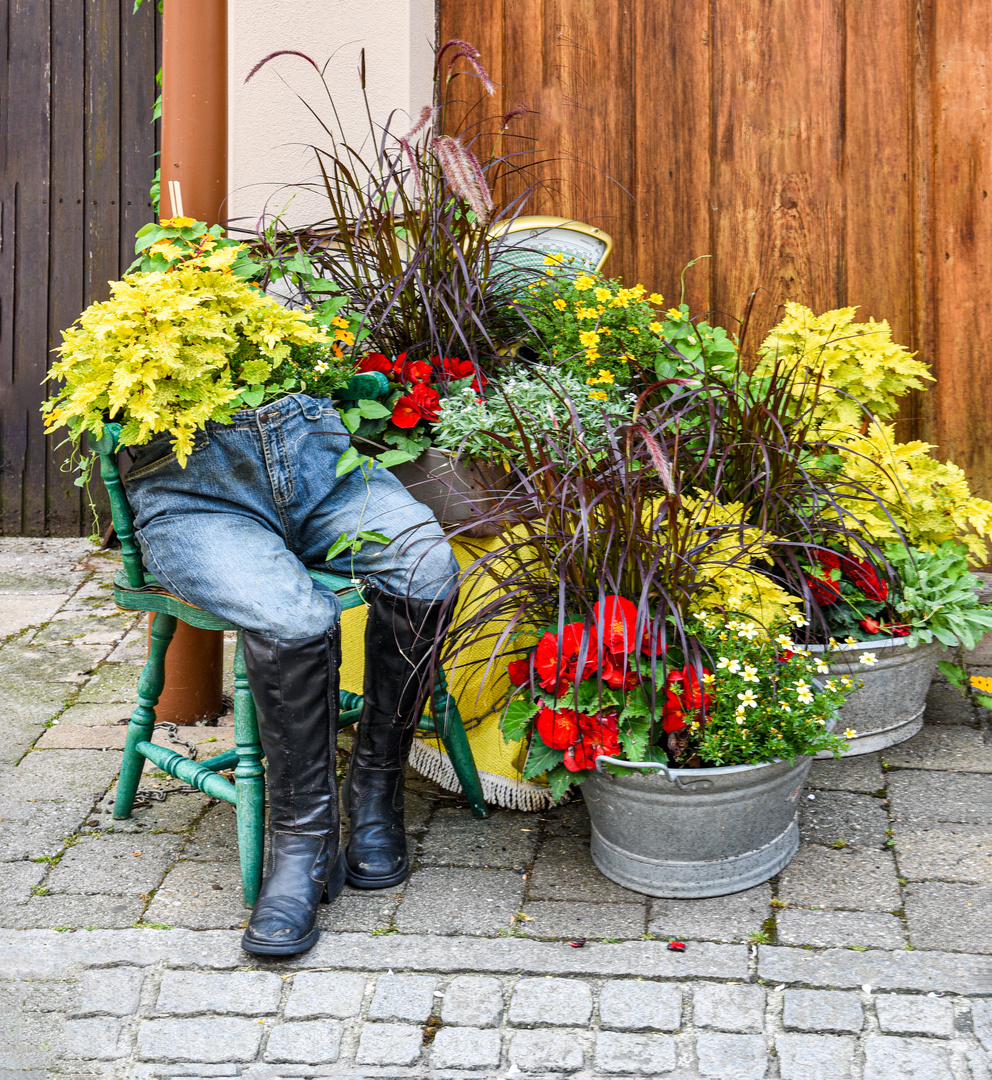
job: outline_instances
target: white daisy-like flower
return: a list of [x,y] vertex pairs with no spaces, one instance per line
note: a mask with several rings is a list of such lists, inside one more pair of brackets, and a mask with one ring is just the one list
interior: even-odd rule
[[808,690],[803,691],[797,691],[797,698],[801,704],[811,704],[814,700],[814,695]]
[[779,706],[781,712],[791,713],[791,707],[788,703],[782,702]]
[[329,366],[326,362],[322,361],[317,361],[314,365],[314,371],[318,374],[322,374],[327,371]]
[[792,611],[788,616],[789,621],[798,627],[805,627],[807,624],[807,620],[800,614]]
[[859,661],[862,665],[869,666],[874,665],[877,661],[877,657],[875,653],[871,652],[864,652],[859,656]]
[[758,704],[758,699],[750,689],[738,694],[737,696],[744,706],[755,708]]
[[834,679],[828,679],[825,683],[826,689],[830,691],[835,691],[838,687],[837,681]]
[[745,682],[749,682],[758,683],[760,680],[758,676],[758,669],[753,666],[745,664],[743,668],[742,677]]
[[844,736],[847,738],[856,738],[856,731],[848,727],[844,732]]
[[719,657],[717,661],[717,665],[718,670],[729,668],[730,662],[731,664],[731,659],[726,657]]
[[845,640],[845,644],[852,645],[856,644],[856,639],[852,636],[848,636]]
[[815,668],[818,673],[825,674],[830,672],[829,664],[822,659],[818,658],[815,665]]
[[774,640],[783,650],[790,651],[795,651],[795,644],[789,636],[785,634],[781,634],[774,638]]
[[740,625],[737,636],[748,640],[752,640],[758,636],[759,630],[758,626],[753,622],[747,622]]

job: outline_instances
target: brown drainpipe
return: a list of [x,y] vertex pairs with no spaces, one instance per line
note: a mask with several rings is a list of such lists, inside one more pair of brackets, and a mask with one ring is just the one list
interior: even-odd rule
[[[213,224],[221,220],[227,189],[227,0],[165,0],[163,7],[163,56],[161,144],[161,216],[170,217],[179,211],[171,201],[169,181],[180,181],[183,214]],[[198,629],[180,621],[166,658],[165,687],[156,711],[158,720],[186,724],[219,714],[222,710],[223,632]]]

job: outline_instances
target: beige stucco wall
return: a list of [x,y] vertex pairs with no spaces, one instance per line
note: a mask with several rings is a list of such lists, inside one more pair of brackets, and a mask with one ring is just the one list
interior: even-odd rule
[[228,0],[229,143],[227,220],[252,225],[262,212],[280,211],[291,225],[317,220],[325,214],[318,194],[286,188],[290,185],[320,180],[310,145],[329,145],[321,127],[295,95],[300,94],[330,127],[334,119],[317,72],[302,58],[287,55],[271,61],[245,86],[244,79],[258,61],[276,50],[294,48],[321,65],[334,54],[325,74],[348,137],[363,137],[368,128],[356,69],[361,49],[365,48],[368,93],[373,119],[384,119],[394,108],[416,117],[423,105],[430,103],[435,18],[434,0]]

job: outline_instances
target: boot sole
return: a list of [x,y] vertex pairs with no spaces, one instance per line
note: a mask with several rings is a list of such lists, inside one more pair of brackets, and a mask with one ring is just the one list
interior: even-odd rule
[[346,866],[346,873],[347,883],[355,888],[370,890],[383,889],[395,886],[405,881],[410,873],[409,865],[401,871],[387,877],[366,877],[355,874],[350,868]]
[[[259,941],[248,936],[247,929],[243,937],[240,945],[243,950],[254,955],[275,956],[295,955],[308,950],[316,943],[320,935],[320,929],[315,925],[304,937],[291,942],[271,943]],[[341,851],[322,894],[320,903],[329,903],[339,895],[346,881],[346,864],[343,851]]]

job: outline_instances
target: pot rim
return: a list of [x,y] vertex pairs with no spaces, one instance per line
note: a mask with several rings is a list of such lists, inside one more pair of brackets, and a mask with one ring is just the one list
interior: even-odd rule
[[902,637],[892,637],[875,641],[860,641],[853,644],[839,643],[835,646],[820,644],[812,644],[801,647],[808,649],[812,652],[822,652],[827,650],[845,652],[857,649],[866,650],[903,646],[910,650],[935,644],[940,644],[936,640],[929,642],[917,641],[911,644],[906,636]]

